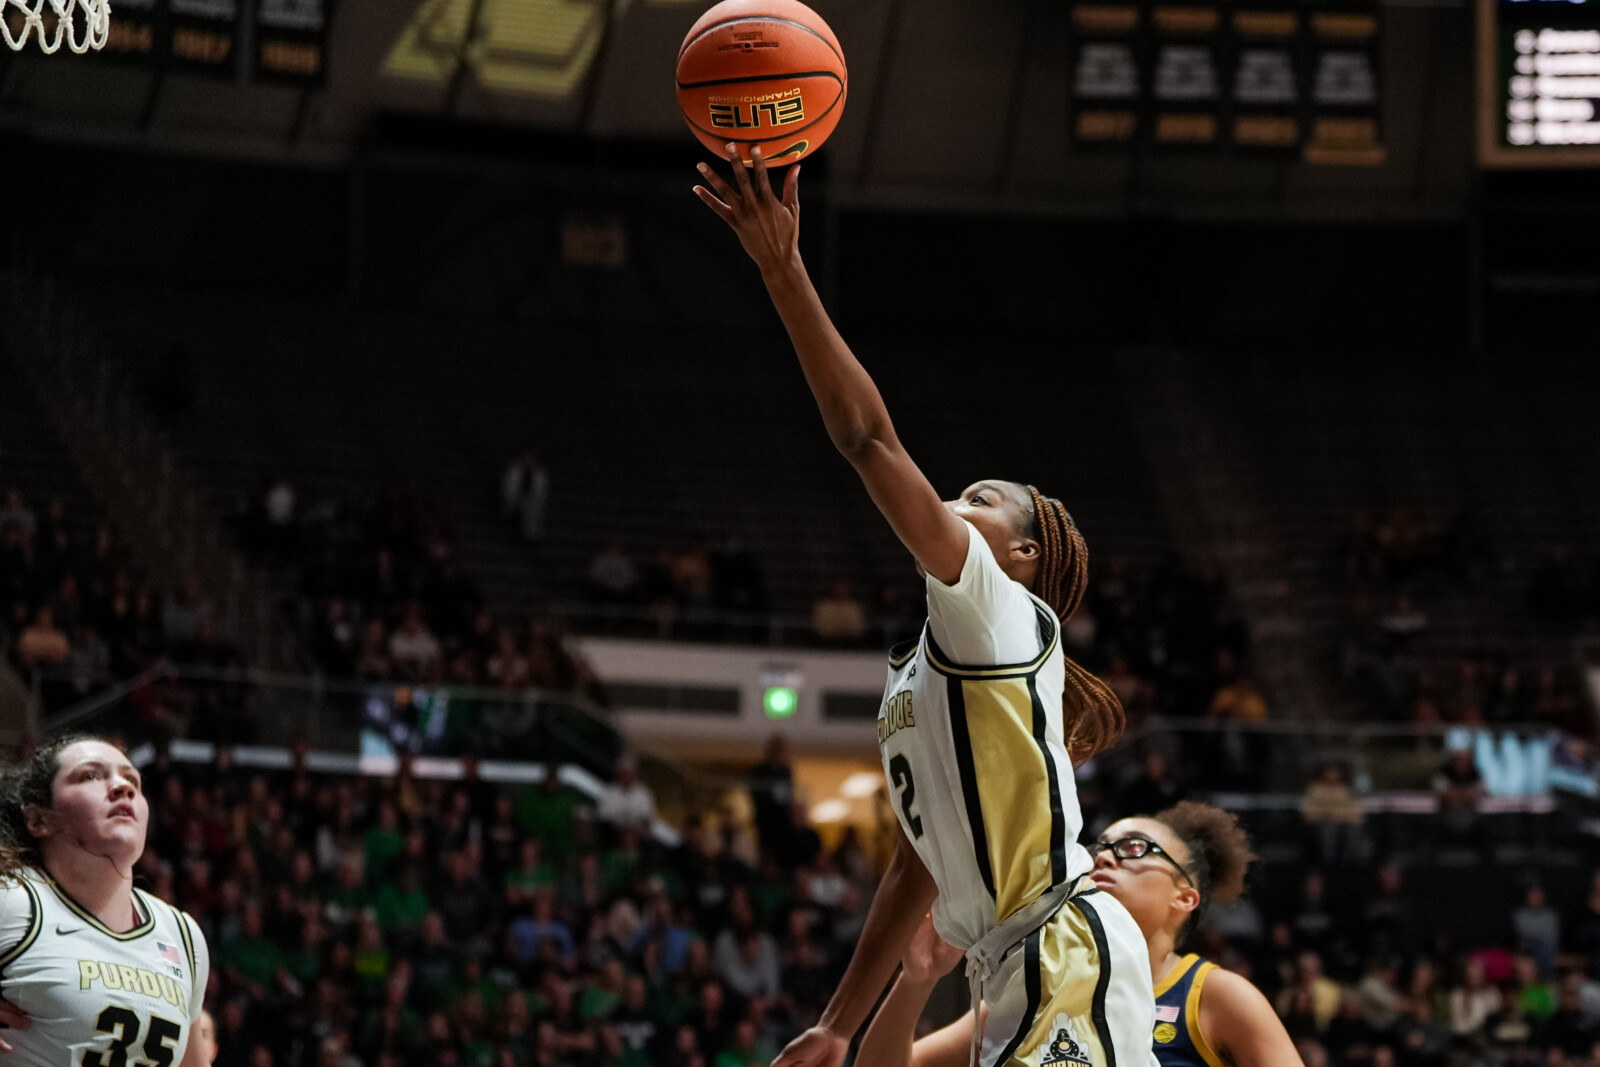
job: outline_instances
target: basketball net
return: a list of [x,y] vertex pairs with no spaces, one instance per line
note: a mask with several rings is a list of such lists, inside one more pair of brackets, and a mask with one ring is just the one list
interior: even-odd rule
[[[9,48],[18,52],[25,47],[31,35],[36,37],[39,49],[46,54],[54,53],[65,43],[72,52],[80,54],[102,48],[106,42],[110,20],[110,0],[0,0],[0,32]],[[13,25],[20,21],[20,31],[14,32]]]

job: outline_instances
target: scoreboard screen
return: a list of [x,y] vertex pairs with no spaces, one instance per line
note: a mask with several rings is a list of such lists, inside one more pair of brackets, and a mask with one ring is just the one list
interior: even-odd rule
[[1479,154],[1484,165],[1542,167],[1574,165],[1600,166],[1600,3],[1577,0],[1479,0]]
[[1297,157],[1314,164],[1376,165],[1385,159],[1381,128],[1381,14],[1376,0],[1234,0],[1228,4],[1170,0],[1080,0],[1069,7],[1072,34],[1071,135],[1076,147],[1234,152]]

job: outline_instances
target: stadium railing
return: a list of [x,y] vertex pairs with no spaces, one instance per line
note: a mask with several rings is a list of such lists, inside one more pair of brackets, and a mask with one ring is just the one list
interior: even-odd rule
[[[39,736],[68,731],[111,733],[132,747],[148,745],[185,753],[184,744],[255,754],[263,766],[286,766],[295,752],[314,753],[314,763],[334,771],[389,775],[404,757],[421,767],[420,776],[459,777],[488,767],[484,779],[534,783],[551,767],[561,768],[563,781],[589,783],[610,780],[624,752],[633,757],[663,812],[696,811],[712,784],[695,780],[674,761],[625,742],[610,721],[610,712],[579,693],[542,690],[341,680],[255,669],[228,669],[163,662],[43,718]],[[60,672],[40,671],[36,685],[66,680]]]

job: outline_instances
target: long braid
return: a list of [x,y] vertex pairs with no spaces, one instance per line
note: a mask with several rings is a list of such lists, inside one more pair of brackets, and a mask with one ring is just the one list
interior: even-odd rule
[[[1088,587],[1088,547],[1061,500],[1046,497],[1031,485],[1026,487],[1032,502],[1033,537],[1039,542],[1041,551],[1033,592],[1049,605],[1063,626],[1077,609]],[[1064,657],[1063,716],[1069,754],[1077,764],[1114,745],[1124,731],[1125,717],[1119,698],[1106,684],[1068,657]]]

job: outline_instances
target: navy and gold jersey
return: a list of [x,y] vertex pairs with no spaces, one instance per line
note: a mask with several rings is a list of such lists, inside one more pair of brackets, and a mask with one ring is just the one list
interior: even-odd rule
[[1155,989],[1156,1021],[1153,1033],[1153,1048],[1161,1067],[1227,1067],[1205,1039],[1200,1026],[1200,1001],[1205,980],[1216,965],[1193,954],[1185,956]]
[[894,807],[905,832],[939,889],[932,916],[941,938],[967,950],[1006,919],[1053,888],[1081,877],[1093,866],[1078,838],[1083,827],[1071,762],[1063,735],[1062,696],[1065,674],[1058,621],[1050,608],[1002,571],[984,538],[968,523],[969,551],[960,576],[953,585],[927,578],[929,620],[919,641],[894,648],[878,726],[881,755]]

